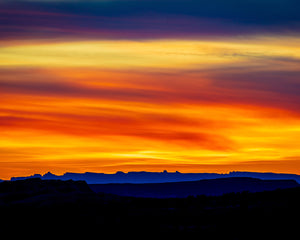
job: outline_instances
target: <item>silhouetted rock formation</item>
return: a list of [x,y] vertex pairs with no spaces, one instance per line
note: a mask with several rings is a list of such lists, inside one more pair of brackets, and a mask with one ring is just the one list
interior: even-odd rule
[[163,198],[177,197],[181,198],[190,196],[203,195],[210,195],[215,196],[233,192],[241,192],[245,191],[254,192],[261,192],[261,191],[289,188],[298,186],[297,182],[293,180],[263,180],[252,178],[247,178],[238,177],[234,178],[228,178],[203,180],[187,182],[165,183],[132,184],[91,184],[90,187],[93,191],[120,195],[123,196],[144,197]]
[[12,177],[11,180],[13,181],[18,180],[22,180],[30,178],[40,178],[46,180],[52,179],[67,180],[80,180],[85,181],[89,184],[116,183],[153,183],[174,182],[191,181],[195,181],[205,179],[227,178],[230,177],[249,177],[267,180],[278,179],[276,180],[290,179],[295,180],[300,184],[300,176],[295,174],[262,173],[254,172],[231,172],[227,174],[207,173],[191,173],[169,172],[165,171],[161,172],[131,172],[125,173],[120,171],[114,174],[96,173],[87,172],[85,173],[66,173],[62,175],[56,175],[49,172],[43,175],[37,174],[27,177]]

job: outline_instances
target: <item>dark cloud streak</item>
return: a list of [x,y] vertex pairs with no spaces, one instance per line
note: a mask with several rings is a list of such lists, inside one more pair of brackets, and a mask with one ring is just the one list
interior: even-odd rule
[[0,28],[3,33],[1,38],[19,38],[28,36],[40,38],[68,37],[66,36],[81,38],[84,33],[87,38],[151,38],[174,37],[226,36],[256,33],[288,33],[297,34],[300,30],[300,17],[299,13],[300,5],[299,1],[290,0],[282,1],[257,0],[249,1],[239,1],[235,0],[225,1],[221,0],[205,1],[189,0],[185,1],[179,0],[141,0],[134,0],[130,1],[76,2],[15,2],[9,3],[0,1]]

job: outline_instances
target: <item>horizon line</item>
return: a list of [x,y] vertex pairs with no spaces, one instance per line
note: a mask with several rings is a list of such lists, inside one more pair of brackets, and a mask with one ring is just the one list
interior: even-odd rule
[[[162,171],[130,171],[126,172],[122,171],[117,171],[113,173],[95,172],[88,172],[90,171],[84,172],[65,172],[62,174],[56,174],[49,171],[43,174],[39,173],[35,173],[31,175],[23,176],[11,176],[9,180],[13,179],[14,178],[24,178],[33,177],[39,175],[42,177],[46,176],[47,174],[49,175],[53,175],[59,177],[65,176],[67,174],[82,174],[80,175],[89,174],[93,174],[114,175],[120,174],[141,173],[147,173],[174,174],[209,174],[224,175],[228,175],[234,173],[251,173],[268,174],[287,175],[291,175],[300,176],[300,174],[280,172],[281,173],[268,171],[267,172],[253,171],[232,171],[217,173],[219,172],[190,172],[170,171],[164,170]],[[5,179],[4,179],[0,178],[0,180],[7,180]]]

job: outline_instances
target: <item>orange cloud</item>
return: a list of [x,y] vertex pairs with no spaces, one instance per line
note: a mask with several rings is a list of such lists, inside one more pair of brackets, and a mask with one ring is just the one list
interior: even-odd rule
[[[159,61],[170,59],[170,55],[159,57],[160,51],[153,53],[153,46],[163,49],[159,41],[153,45],[143,42],[135,55],[142,59],[130,59],[135,68],[122,67],[109,63],[106,68],[91,66],[65,66],[51,65],[47,67],[45,62],[55,58],[56,52],[51,55],[49,49],[45,59],[42,52],[35,52],[29,66],[15,64],[15,56],[10,54],[12,62],[6,61],[7,66],[1,65],[0,90],[1,99],[0,114],[0,178],[37,173],[51,170],[55,173],[70,171],[80,172],[89,171],[173,170],[197,172],[202,171],[220,172],[234,170],[277,171],[297,172],[298,160],[290,159],[300,155],[298,140],[300,136],[299,94],[300,86],[298,80],[299,72],[288,57],[291,49],[284,51],[282,47],[274,56],[270,56],[271,50],[263,44],[250,49],[253,55],[257,51],[262,59],[254,62],[255,57],[244,57],[246,46],[226,43],[207,43],[203,45],[211,47],[211,55],[217,54],[216,45],[221,47],[220,53],[198,69],[194,64],[204,61],[202,56],[188,56],[184,59],[190,62],[186,65],[176,65],[183,61],[180,54],[175,54],[179,59],[163,64],[161,69]],[[191,55],[197,44],[185,49],[189,42],[176,42],[168,48],[169,53],[174,57],[171,51],[182,46],[184,54]],[[224,49],[231,46],[244,52],[238,56],[228,60],[232,54],[225,54]],[[110,43],[109,52],[114,50],[113,46],[124,47],[124,44]],[[15,54],[28,53],[28,49],[24,47],[21,52],[13,48]],[[36,56],[46,61],[36,65]],[[66,61],[65,56],[61,53],[59,61]],[[68,45],[67,52],[73,47],[81,44]],[[81,49],[79,55],[87,53]],[[111,58],[108,53],[106,62]],[[265,48],[269,54],[263,54]],[[142,63],[146,55],[148,60]]]

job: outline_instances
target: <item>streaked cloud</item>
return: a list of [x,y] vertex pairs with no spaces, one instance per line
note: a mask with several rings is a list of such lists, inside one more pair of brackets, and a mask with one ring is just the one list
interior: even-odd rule
[[[231,39],[215,41],[177,40],[168,39],[153,41],[102,41],[80,42],[46,43],[40,43],[6,46],[1,47],[0,59],[2,67],[9,66],[64,67],[92,67],[122,69],[127,68],[141,68],[145,67],[175,69],[200,69],[229,67],[230,63],[234,67],[259,67],[272,68],[276,63],[283,68],[288,66],[296,68],[300,60],[299,39],[290,37],[282,38],[279,42],[275,36],[267,38],[255,38],[251,40],[238,39]],[[270,44],[273,40],[277,41],[271,45]]]
[[32,39],[32,37],[42,39],[55,39],[59,38],[68,39],[147,39],[174,38],[209,38],[213,37],[251,35],[256,34],[299,35],[300,21],[298,11],[300,7],[298,2],[293,0],[279,1],[260,0],[248,1],[239,1],[235,0],[225,1],[221,0],[205,1],[190,0],[186,1],[178,0],[133,0],[127,1],[118,0],[114,1],[1,1],[1,20],[0,27],[2,34],[0,39]]
[[256,0],[252,1],[223,0],[203,1],[160,0],[68,1],[2,1],[0,3],[0,132],[0,178],[51,171],[55,173],[94,171],[160,171],[164,169],[175,171],[197,172],[201,171],[222,172],[234,170],[287,172],[299,173],[300,102],[300,34],[299,2],[293,0],[283,1]]

